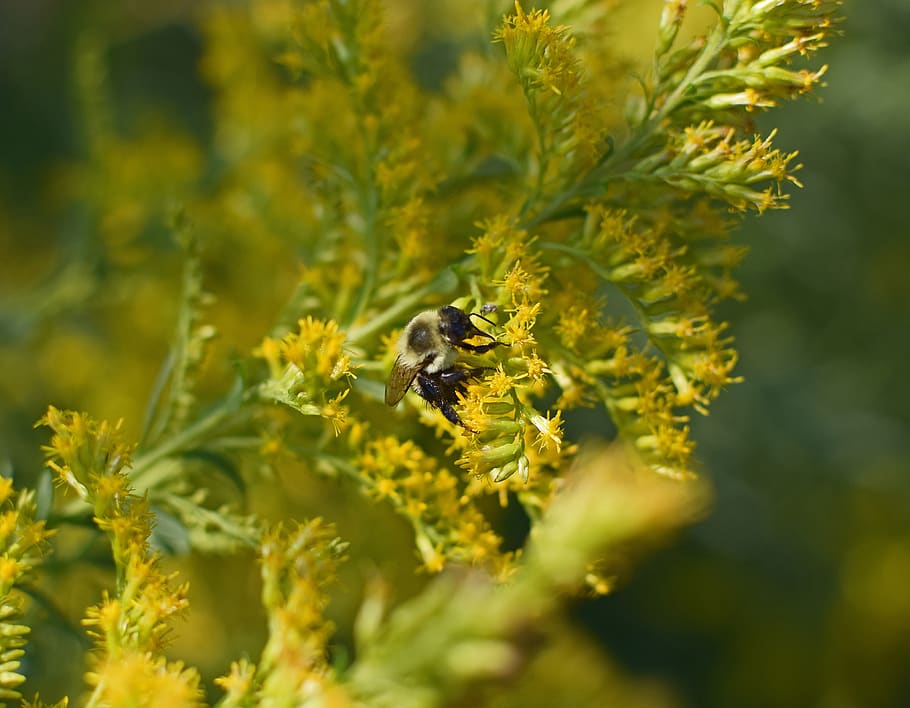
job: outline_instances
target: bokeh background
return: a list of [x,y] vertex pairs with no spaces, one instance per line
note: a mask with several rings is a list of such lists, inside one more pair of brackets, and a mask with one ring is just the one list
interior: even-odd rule
[[[752,248],[740,274],[748,300],[724,308],[741,352],[742,383],[721,396],[709,417],[695,421],[700,460],[716,488],[716,507],[708,519],[638,566],[634,575],[611,597],[576,603],[571,616],[579,628],[605,647],[621,672],[663,685],[682,705],[706,707],[897,708],[910,705],[910,229],[907,216],[910,161],[910,4],[906,0],[847,2],[843,32],[826,52],[828,86],[814,98],[780,108],[758,121],[762,131],[778,128],[778,147],[799,150],[805,188],[792,194],[792,209],[745,220],[738,239]],[[206,39],[195,23],[197,2],[69,2],[60,0],[0,0],[0,470],[26,484],[38,477],[45,432],[31,429],[48,404],[88,411],[97,418],[123,419],[135,435],[158,367],[167,352],[180,282],[181,255],[169,235],[166,214],[188,189],[204,189],[213,134],[213,95],[200,64]],[[204,259],[207,285],[219,298],[210,315],[221,334],[202,385],[217,392],[229,375],[231,352],[249,352],[263,332],[257,321],[269,322],[294,284],[293,245],[260,235],[239,253],[229,238],[210,247]],[[264,635],[249,559],[193,558],[173,562],[193,582],[193,612],[175,650],[211,676],[226,670],[225,658],[256,650]],[[382,509],[372,509],[341,486],[289,472],[259,504],[273,513],[326,513],[368,557],[387,558],[379,569],[397,584],[399,599],[417,591],[424,579],[414,575],[407,530]],[[78,579],[51,567],[47,589],[63,614],[56,628],[35,636],[27,667],[45,696],[74,691],[82,665],[58,661],[83,646],[71,620],[97,598],[104,570]],[[458,20],[451,6],[419,5],[400,21],[429,83],[440,79],[449,50],[443,23]],[[647,52],[659,3],[630,0],[615,32],[618,44]],[[342,645],[362,582],[373,570],[359,567],[336,607]],[[106,172],[92,159],[92,135],[100,126],[122,136]],[[102,75],[114,110],[99,117],[88,100]],[[100,74],[90,51],[103,36]]]

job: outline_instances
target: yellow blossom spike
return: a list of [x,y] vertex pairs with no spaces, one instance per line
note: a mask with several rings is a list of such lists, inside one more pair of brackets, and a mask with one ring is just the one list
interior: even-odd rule
[[30,628],[23,624],[23,606],[22,589],[34,582],[34,573],[47,551],[46,542],[55,532],[45,528],[45,522],[36,520],[35,492],[28,490],[16,492],[9,478],[1,478],[0,489],[4,498],[0,503],[0,529],[0,549],[3,553],[0,557],[0,663],[3,667],[0,677],[0,699],[17,700],[22,697],[18,689],[25,680],[25,676],[19,673],[23,651]]

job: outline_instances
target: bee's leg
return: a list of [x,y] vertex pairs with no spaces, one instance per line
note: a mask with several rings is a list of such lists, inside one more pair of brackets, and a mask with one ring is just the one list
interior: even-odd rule
[[483,353],[489,351],[497,346],[504,345],[504,342],[497,341],[493,341],[489,343],[478,345],[469,344],[465,342],[461,342],[455,345],[463,349],[478,353]]
[[466,429],[467,427],[462,420],[451,404],[443,400],[438,406],[439,409],[450,422]]
[[470,379],[475,378],[479,378],[485,371],[489,370],[489,367],[478,367],[476,368],[470,368],[454,369],[442,372],[436,375],[443,384],[453,389],[459,388],[461,384]]
[[429,404],[439,409],[449,422],[462,427],[466,427],[454,408],[453,403],[455,399],[454,392],[455,383],[450,383],[445,380],[447,374],[456,374],[461,372],[453,370],[454,371],[433,375],[418,374],[416,381],[418,392]]

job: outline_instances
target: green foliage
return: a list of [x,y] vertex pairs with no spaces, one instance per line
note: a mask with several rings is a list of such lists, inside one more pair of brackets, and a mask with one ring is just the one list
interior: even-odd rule
[[[737,215],[783,207],[798,165],[753,128],[754,115],[816,87],[825,68],[795,68],[794,59],[812,56],[831,32],[840,2],[727,0],[718,4],[710,32],[683,41],[686,1],[665,2],[652,59],[638,69],[641,85],[628,90],[623,63],[601,32],[614,18],[611,2],[552,3],[551,11],[514,7],[490,25],[473,17],[448,30],[459,46],[458,61],[444,82],[427,89],[414,78],[412,47],[395,37],[388,10],[376,0],[254,1],[211,5],[194,17],[204,42],[200,68],[212,94],[212,132],[205,143],[157,121],[135,134],[118,129],[106,57],[113,40],[100,29],[85,30],[74,48],[74,85],[84,123],[84,158],[62,175],[64,197],[79,207],[106,266],[147,265],[171,233],[185,263],[172,342],[132,445],[123,427],[51,407],[40,423],[53,430],[47,465],[70,495],[56,495],[53,518],[62,526],[82,524],[105,533],[116,574],[115,587],[85,613],[95,647],[86,676],[88,705],[200,704],[200,674],[164,653],[177,616],[188,608],[187,588],[161,569],[163,551],[234,554],[257,547],[269,633],[260,658],[238,660],[218,683],[224,705],[443,706],[480,694],[491,698],[528,663],[567,599],[580,592],[608,593],[635,553],[705,512],[707,493],[696,475],[689,415],[706,412],[734,376],[738,353],[716,313],[719,302],[741,296],[732,272],[745,253],[728,242]],[[342,557],[359,554],[320,519],[296,524],[248,511],[285,468],[341,481],[371,502],[384,502],[411,527],[421,570],[434,574],[456,565],[386,617],[381,592],[367,595],[357,625],[355,661],[348,667],[330,662],[333,624],[325,614]],[[460,358],[481,372],[456,397],[462,428],[409,394],[401,411],[389,412],[381,400],[401,330],[414,313],[446,304],[486,314],[497,349]],[[566,417],[582,406],[600,411],[596,432],[605,437],[615,428],[622,442],[609,450],[583,442]],[[529,540],[517,548],[506,543],[496,503],[529,520]],[[59,274],[57,289],[77,301],[86,291],[66,286],[78,266]],[[21,641],[18,635],[6,655],[13,672]],[[217,301],[236,301],[214,325]],[[615,677],[591,704],[626,682]],[[217,352],[219,333],[234,352]],[[221,286],[206,292],[210,269]],[[162,310],[153,287],[149,311]]]

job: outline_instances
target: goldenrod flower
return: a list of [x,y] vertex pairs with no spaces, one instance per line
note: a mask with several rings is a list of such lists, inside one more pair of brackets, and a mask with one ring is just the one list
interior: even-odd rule
[[256,666],[246,659],[242,659],[231,663],[230,674],[214,679],[214,683],[224,690],[226,694],[223,700],[223,705],[230,708],[248,705],[255,700],[255,678]]
[[[716,316],[719,300],[742,297],[733,272],[746,251],[727,240],[741,215],[785,207],[800,168],[795,151],[778,149],[775,130],[755,135],[754,116],[820,85],[826,71],[813,60],[836,26],[837,0],[732,0],[710,3],[718,17],[705,35],[685,40],[686,0],[667,0],[657,26],[652,64],[631,70],[613,51],[610,4],[561,0],[533,10],[517,2],[498,24],[491,52],[466,36],[451,46],[469,47],[430,91],[414,74],[412,20],[393,13],[386,24],[379,0],[253,0],[206,9],[201,72],[212,88],[211,179],[189,199],[201,233],[216,234],[241,267],[219,272],[246,284],[257,265],[291,288],[281,314],[260,329],[254,363],[241,362],[235,386],[211,407],[198,406],[194,383],[215,330],[197,316],[210,297],[202,288],[202,263],[183,216],[174,221],[187,261],[175,344],[137,452],[124,438],[123,427],[51,407],[40,423],[53,429],[46,465],[109,541],[117,578],[82,620],[94,642],[86,705],[199,704],[199,674],[161,655],[177,616],[187,610],[187,586],[164,572],[150,539],[157,515],[173,513],[194,550],[214,548],[213,538],[259,540],[258,524],[201,506],[209,492],[186,472],[212,463],[244,488],[251,470],[234,468],[234,451],[257,452],[270,466],[298,456],[309,470],[346,480],[370,502],[387,504],[410,524],[422,570],[440,575],[415,605],[384,625],[375,615],[345,675],[330,664],[329,589],[346,548],[325,521],[277,525],[261,537],[262,600],[270,633],[260,660],[235,662],[217,684],[225,690],[224,705],[442,705],[520,669],[526,628],[553,613],[563,592],[609,592],[617,576],[616,549],[692,518],[700,510],[690,415],[707,413],[722,389],[738,380],[731,329]],[[77,52],[76,85],[86,113],[91,160],[75,181],[114,263],[137,259],[138,234],[150,232],[171,185],[188,190],[204,157],[188,137],[145,132],[137,140],[118,136],[105,98],[103,30],[91,30]],[[414,314],[447,303],[483,317],[496,348],[442,358],[470,374],[443,392],[465,425],[455,426],[436,410],[422,406],[416,415],[390,415],[381,395],[400,329]],[[24,635],[18,589],[39,560],[48,531],[35,519],[34,496],[0,480],[0,699],[17,700]],[[581,457],[567,408],[596,405],[635,456],[608,452]],[[519,504],[531,530],[524,548],[505,551],[494,505]],[[151,155],[162,170],[146,170]]]
[[197,672],[155,657],[163,648],[174,617],[186,609],[188,585],[174,585],[174,577],[161,573],[158,556],[150,549],[151,517],[147,499],[133,495],[126,473],[131,447],[124,442],[120,426],[99,423],[84,415],[51,407],[40,423],[52,428],[54,435],[46,450],[49,464],[94,510],[96,524],[108,535],[117,572],[115,595],[105,595],[100,604],[88,610],[84,623],[96,640],[95,669],[87,678],[94,691],[92,701],[102,705],[116,705],[125,696],[168,696],[178,705],[197,705],[200,698]]
[[[255,677],[256,695],[263,703],[286,703],[301,704],[309,699],[318,698],[331,683],[327,658],[327,648],[333,625],[322,615],[327,602],[326,588],[335,582],[338,563],[344,558],[347,545],[336,538],[333,526],[318,518],[289,529],[279,525],[264,535],[260,552],[263,586],[262,593],[263,603],[269,614],[269,636]],[[235,664],[229,677],[221,680],[221,685],[236,694],[242,689],[251,694],[252,668]]]
[[167,662],[163,657],[155,658],[149,653],[128,649],[122,653],[100,661],[96,669],[87,675],[88,684],[95,687],[88,700],[88,705],[101,706],[135,706],[139,708],[165,705],[177,708],[193,708],[204,705],[198,675],[195,670],[185,668],[181,662]]
[[592,93],[588,91],[576,50],[574,37],[567,26],[551,26],[548,10],[524,11],[520,3],[516,0],[515,14],[506,16],[493,38],[505,47],[507,64],[520,81],[537,134],[538,144],[535,183],[535,196],[542,197],[563,188],[593,167],[603,154],[606,144],[603,125],[596,115],[599,109],[593,102]]
[[24,682],[25,677],[19,673],[20,661],[30,628],[21,623],[23,611],[23,598],[20,588],[33,581],[33,573],[46,552],[46,542],[55,532],[45,529],[45,521],[36,521],[35,492],[27,490],[16,493],[10,478],[0,478],[0,589],[0,700],[18,700],[22,697],[17,688]]
[[337,436],[346,425],[347,409],[342,403],[349,391],[350,382],[355,376],[350,356],[344,349],[345,336],[334,321],[324,321],[308,317],[298,322],[299,330],[286,336],[279,341],[266,337],[255,353],[265,359],[269,365],[270,377],[258,388],[262,397],[288,406],[305,415],[320,416],[330,422]]
[[502,562],[501,541],[469,496],[462,495],[457,477],[424,453],[412,442],[386,437],[368,442],[354,462],[354,468],[364,482],[366,494],[389,501],[414,526],[417,547],[426,571],[439,572],[449,560],[486,565]]

